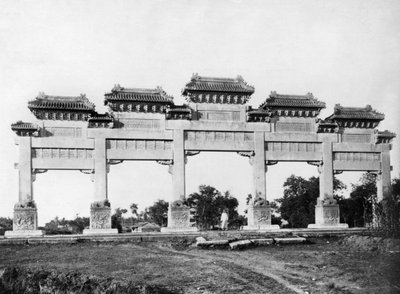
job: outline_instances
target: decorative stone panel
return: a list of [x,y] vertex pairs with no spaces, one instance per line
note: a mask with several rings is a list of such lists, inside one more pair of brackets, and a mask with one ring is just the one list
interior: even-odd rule
[[171,228],[182,229],[186,229],[190,227],[190,208],[185,205],[184,205],[182,201],[179,200],[172,203],[171,204],[169,208],[168,227]]
[[107,149],[130,150],[171,150],[172,148],[172,141],[162,140],[140,140],[132,139],[134,140],[118,139],[111,139],[107,140]]
[[334,157],[333,155],[334,160],[345,161],[380,161],[381,159],[381,154],[377,152],[334,152]]
[[276,132],[310,132],[312,131],[312,127],[311,123],[306,123],[286,122],[276,122]]
[[342,142],[346,142],[363,143],[370,143],[371,141],[371,135],[369,134],[343,134],[342,137]]
[[322,148],[322,147],[321,143],[311,142],[266,142],[266,149],[267,151],[278,152],[321,152]]
[[30,231],[37,230],[37,209],[35,208],[14,208],[14,210],[13,231]]
[[185,139],[188,141],[214,141],[218,142],[229,141],[253,141],[254,139],[254,133],[250,132],[236,132],[214,131],[188,131],[186,132],[185,133]]
[[92,205],[91,209],[90,220],[90,230],[107,229],[111,229],[111,208],[109,207],[96,207]]
[[67,159],[92,159],[94,150],[93,149],[71,148],[32,148],[32,158],[44,158]]

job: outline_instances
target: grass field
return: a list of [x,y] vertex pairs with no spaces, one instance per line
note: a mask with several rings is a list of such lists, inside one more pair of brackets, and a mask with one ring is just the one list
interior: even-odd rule
[[64,273],[72,271],[124,283],[128,282],[139,285],[156,285],[175,293],[295,293],[400,293],[400,253],[384,254],[374,251],[355,251],[341,243],[340,239],[314,239],[312,244],[258,247],[240,251],[231,251],[227,249],[199,249],[192,245],[177,240],[135,243],[100,243],[90,242],[74,244],[7,245],[0,246],[0,272],[8,267],[17,266],[36,271],[44,270]]

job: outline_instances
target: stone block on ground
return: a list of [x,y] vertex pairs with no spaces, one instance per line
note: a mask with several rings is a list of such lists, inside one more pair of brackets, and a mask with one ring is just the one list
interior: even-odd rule
[[210,241],[206,241],[198,242],[197,241],[196,246],[202,248],[213,248],[224,247],[229,245],[229,241],[227,240],[208,240]]
[[254,244],[252,241],[248,240],[238,240],[240,241],[236,241],[229,243],[229,245],[231,250],[238,250],[251,247],[255,245]]
[[152,223],[148,223],[142,226],[138,227],[138,232],[159,232],[161,231],[161,227],[159,225]]
[[271,238],[260,238],[258,239],[251,239],[249,240],[255,244],[255,245],[260,246],[267,246],[272,244],[273,243],[273,239]]
[[306,242],[306,239],[301,237],[293,237],[289,238],[274,238],[274,242],[278,244],[297,244]]

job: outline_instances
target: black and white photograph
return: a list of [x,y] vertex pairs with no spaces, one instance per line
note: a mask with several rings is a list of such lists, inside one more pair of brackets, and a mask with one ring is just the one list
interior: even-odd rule
[[394,0],[190,0],[0,0],[0,93],[2,101],[0,131],[0,293],[91,293],[186,294],[243,293],[247,294],[326,293],[332,294],[400,293],[400,1]]

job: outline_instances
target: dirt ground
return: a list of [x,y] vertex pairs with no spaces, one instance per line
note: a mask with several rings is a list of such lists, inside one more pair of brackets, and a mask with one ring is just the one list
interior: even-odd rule
[[24,245],[0,245],[0,272],[8,266],[17,266],[35,270],[43,269],[62,272],[76,271],[90,275],[143,285],[154,285],[163,287],[177,293],[381,293],[400,293],[400,253],[396,251],[383,253],[373,248],[369,250],[356,250],[341,239],[326,239],[318,238],[308,244],[259,247],[238,251],[232,251],[228,249],[199,249],[194,246],[178,240],[158,242],[126,243],[95,243]]

